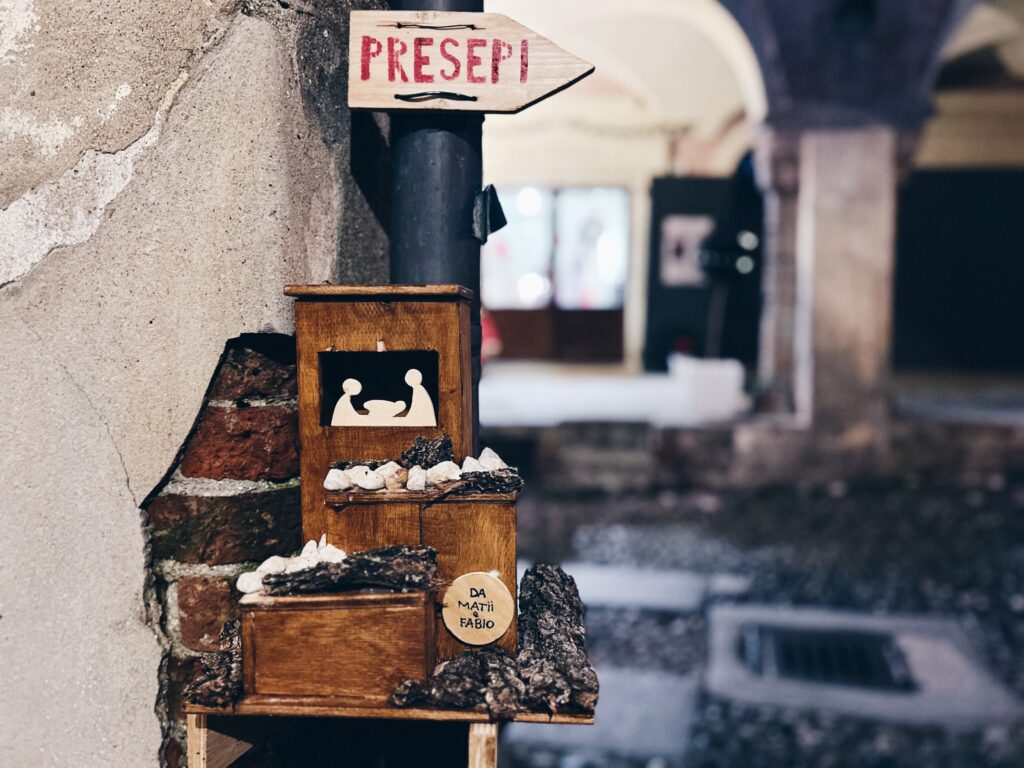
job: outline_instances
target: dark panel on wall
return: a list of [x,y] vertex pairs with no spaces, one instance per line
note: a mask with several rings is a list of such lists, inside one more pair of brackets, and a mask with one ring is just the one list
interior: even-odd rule
[[932,171],[915,173],[901,191],[899,204],[894,323],[894,365],[903,369],[919,368],[980,370],[1024,370],[1024,171],[971,171]]
[[[681,351],[703,356],[716,351],[714,340],[709,351],[709,330],[715,327],[715,304],[722,312],[719,338],[716,357],[737,358],[749,366],[756,364],[760,300],[760,243],[763,214],[761,197],[744,164],[743,170],[731,179],[686,177],[655,179],[652,186],[652,222],[648,285],[648,299],[643,366],[650,371],[666,371],[666,357],[672,351]],[[743,275],[733,273],[730,277],[706,275],[699,265],[698,251],[738,254],[737,234],[745,230],[755,235],[758,246],[748,253],[753,270]],[[668,275],[664,261],[674,253],[678,256],[678,263]],[[679,244],[673,247],[667,239],[678,238]]]
[[554,313],[557,345],[556,356],[561,361],[584,362],[617,362],[622,360],[624,336],[623,331],[623,313],[622,309],[574,311],[557,309]]

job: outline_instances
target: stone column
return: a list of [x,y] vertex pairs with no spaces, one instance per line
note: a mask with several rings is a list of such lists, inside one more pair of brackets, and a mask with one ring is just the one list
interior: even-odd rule
[[797,378],[795,368],[794,332],[796,301],[796,244],[799,165],[799,134],[764,127],[758,136],[755,154],[757,180],[764,196],[764,226],[762,296],[758,374],[761,391],[759,406],[763,412],[789,414],[795,413],[794,383]]
[[849,424],[884,417],[890,369],[898,148],[897,133],[892,127],[878,125],[858,128],[807,130],[801,135],[796,259],[797,269],[795,345],[797,359],[806,354],[810,360],[809,376],[794,383],[798,410],[803,403],[810,407],[816,427]]

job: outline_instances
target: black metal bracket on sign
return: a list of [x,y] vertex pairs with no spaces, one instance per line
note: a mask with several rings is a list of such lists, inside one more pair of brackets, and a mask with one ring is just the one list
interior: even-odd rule
[[477,193],[474,199],[473,212],[473,234],[482,244],[486,243],[490,235],[498,231],[508,223],[503,210],[496,190],[493,185],[487,185],[484,189]]

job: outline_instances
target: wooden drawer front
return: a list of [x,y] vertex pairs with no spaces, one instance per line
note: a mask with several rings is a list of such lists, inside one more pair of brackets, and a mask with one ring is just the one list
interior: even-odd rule
[[286,598],[286,605],[246,610],[243,616],[243,644],[246,693],[251,695],[327,697],[353,706],[386,704],[396,684],[406,679],[425,680],[433,666],[434,602],[432,594],[416,593],[411,595],[374,595],[372,600],[334,600],[321,596]]
[[[515,599],[517,583],[516,562],[516,508],[514,502],[500,502],[492,503],[448,501],[424,507],[422,519],[422,543],[438,551],[438,576],[445,581],[451,581],[465,573],[476,571],[496,571]],[[437,658],[448,658],[464,652],[468,647],[449,634],[442,621],[437,621]],[[516,647],[516,625],[515,621],[498,643],[513,653]]]
[[420,505],[416,503],[381,503],[377,504],[350,504],[340,508],[325,507],[327,542],[350,552],[396,545],[420,546]]

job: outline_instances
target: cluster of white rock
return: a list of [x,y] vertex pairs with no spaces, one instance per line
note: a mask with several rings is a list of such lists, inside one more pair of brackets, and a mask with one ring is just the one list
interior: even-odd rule
[[345,470],[335,468],[328,471],[323,487],[329,491],[343,491],[355,488],[371,491],[385,489],[392,491],[423,491],[428,486],[434,486],[460,479],[463,473],[491,471],[507,468],[507,464],[491,448],[485,448],[478,458],[467,456],[461,467],[453,461],[445,461],[424,470],[419,464],[406,470],[396,462],[390,461],[374,470],[365,465],[357,465]]
[[264,592],[263,577],[268,574],[291,573],[308,569],[322,562],[339,563],[345,559],[346,552],[326,542],[326,533],[318,541],[312,540],[307,542],[299,554],[293,557],[272,556],[266,560],[254,571],[241,574],[236,581],[237,590],[247,594]]

